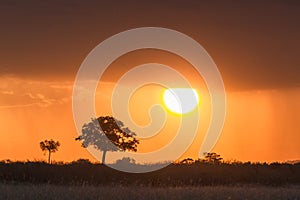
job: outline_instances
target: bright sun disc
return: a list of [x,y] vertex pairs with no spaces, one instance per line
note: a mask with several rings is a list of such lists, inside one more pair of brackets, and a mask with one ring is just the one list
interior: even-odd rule
[[199,98],[198,94],[196,90],[191,88],[170,88],[166,90],[165,91],[163,95],[163,100],[166,107],[172,112],[178,114],[183,114],[191,112],[198,106],[199,102]]

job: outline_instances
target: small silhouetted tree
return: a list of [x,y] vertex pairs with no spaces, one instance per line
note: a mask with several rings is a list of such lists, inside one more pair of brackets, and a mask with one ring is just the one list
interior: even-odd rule
[[213,152],[209,153],[204,153],[204,161],[212,164],[217,164],[222,163],[220,162],[224,159],[218,154]]
[[57,140],[55,143],[55,141],[51,139],[52,140],[45,140],[40,142],[40,147],[42,151],[47,151],[48,153],[48,162],[50,165],[51,157],[51,153],[53,153],[57,151],[58,151],[58,146],[59,148],[60,144]]
[[132,165],[136,164],[136,163],[135,159],[128,157],[124,157],[121,159],[117,160],[115,164],[118,165]]
[[135,138],[136,134],[124,126],[123,122],[120,121],[110,116],[103,116],[105,117],[100,117],[96,119],[91,119],[91,122],[83,125],[82,130],[82,134],[78,137],[74,139],[82,142],[82,146],[85,148],[89,146],[92,146],[98,150],[103,151],[102,160],[102,164],[105,164],[106,153],[109,151],[137,151],[137,146],[140,142]]
[[191,158],[188,158],[184,159],[181,161],[180,160],[180,164],[193,164],[195,161]]

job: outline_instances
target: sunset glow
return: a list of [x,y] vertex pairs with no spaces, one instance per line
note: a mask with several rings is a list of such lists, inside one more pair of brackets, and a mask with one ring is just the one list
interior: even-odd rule
[[[184,153],[179,159],[190,158],[197,159],[208,130],[214,131],[214,126],[210,126],[212,117],[221,116],[220,107],[213,107],[219,100],[212,101],[212,95],[219,97],[221,93],[213,80],[211,90],[203,73],[198,73],[193,62],[182,56],[165,49],[154,49],[150,40],[139,40],[143,35],[125,41],[115,48],[107,44],[103,48],[103,57],[110,58],[115,53],[135,45],[146,44],[146,47],[126,52],[107,63],[94,57],[93,70],[83,76],[82,85],[94,85],[93,90],[76,87],[77,76],[82,65],[88,63],[86,58],[93,53],[93,49],[104,41],[124,31],[144,27],[159,27],[176,31],[191,38],[195,43],[199,43],[208,53],[209,60],[216,65],[223,81],[226,95],[226,117],[222,131],[212,151],[219,153],[226,160],[270,162],[282,162],[300,159],[300,81],[299,6],[294,6],[292,1],[236,2],[234,6],[224,2],[203,1],[194,1],[190,3],[183,1],[167,1],[155,3],[143,1],[135,1],[131,5],[125,1],[102,2],[92,1],[90,5],[82,1],[68,2],[60,4],[49,2],[29,2],[19,1],[15,3],[4,1],[0,11],[0,20],[4,21],[0,38],[0,160],[47,160],[46,155],[40,150],[39,142],[46,139],[53,139],[61,144],[59,150],[52,155],[53,160],[69,162],[82,158],[97,162],[99,161],[74,138],[80,136],[82,126],[92,118],[103,116],[115,116],[135,133],[140,142],[135,154],[152,153],[169,145],[174,139],[181,126],[181,119],[186,120],[185,139],[179,140],[176,147],[184,149]],[[178,44],[180,40],[171,40],[167,37],[160,38],[158,33],[157,38],[184,55],[193,55],[194,61],[204,61],[204,56],[194,52],[193,48],[182,50]],[[74,99],[81,99],[82,113],[91,107],[79,125],[74,121]],[[148,162],[165,161],[178,148],[174,148],[164,152],[160,159],[147,160],[142,157],[138,162]],[[114,155],[121,152],[107,152],[107,162],[115,162]],[[203,63],[202,67],[211,75],[212,69]],[[102,65],[106,67],[101,76],[96,76]],[[191,137],[195,123],[198,127],[195,137]],[[184,148],[186,138],[192,138],[191,144]],[[192,118],[195,114],[200,114],[197,123]],[[86,94],[92,97],[86,101]],[[74,92],[77,88],[78,92],[74,98]],[[122,98],[127,94],[130,98]]]

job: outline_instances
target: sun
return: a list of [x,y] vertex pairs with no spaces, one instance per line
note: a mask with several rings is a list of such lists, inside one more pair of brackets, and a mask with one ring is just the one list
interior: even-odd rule
[[163,102],[167,109],[173,113],[178,114],[184,114],[189,113],[193,111],[198,107],[199,103],[199,97],[198,93],[195,89],[191,88],[170,88],[166,90],[165,90],[163,94]]

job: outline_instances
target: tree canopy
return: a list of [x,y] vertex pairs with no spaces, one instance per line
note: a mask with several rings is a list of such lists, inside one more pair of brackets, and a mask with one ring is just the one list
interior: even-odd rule
[[92,119],[89,123],[84,124],[82,128],[82,134],[75,139],[82,142],[82,146],[85,148],[89,146],[92,146],[97,149],[103,152],[102,163],[106,162],[105,161],[105,156],[107,151],[137,151],[137,146],[140,142],[135,138],[136,134],[128,129],[130,128],[124,126],[123,122],[114,118],[110,116],[103,116],[96,119]]
[[56,142],[52,139],[50,140],[45,140],[40,142],[40,147],[42,151],[48,151],[48,163],[50,163],[51,153],[53,153],[59,150],[58,149],[58,148],[60,145],[59,141],[56,141]]
[[206,163],[207,162],[213,164],[217,164],[222,163],[220,162],[224,159],[221,157],[222,156],[218,154],[213,152],[207,152],[205,153],[204,154]]

